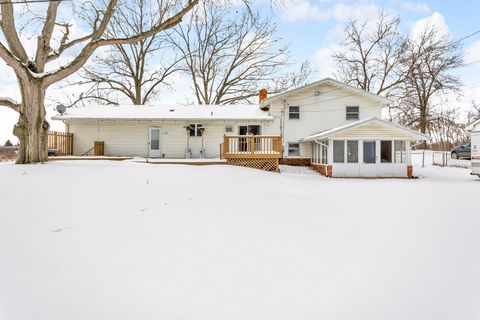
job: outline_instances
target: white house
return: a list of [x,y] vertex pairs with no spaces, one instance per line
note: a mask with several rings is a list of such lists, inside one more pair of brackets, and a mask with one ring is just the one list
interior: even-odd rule
[[140,106],[127,105],[121,106],[93,106],[70,108],[63,114],[52,119],[64,121],[67,131],[73,133],[73,155],[89,154],[95,141],[103,141],[106,155],[119,156],[136,156],[158,158],[218,158],[222,156],[234,162],[243,163],[249,159],[273,159],[282,163],[312,165],[323,173],[335,177],[411,177],[410,152],[412,141],[427,140],[427,136],[381,119],[382,109],[390,103],[388,99],[344,84],[329,78],[267,98],[260,94],[260,104],[255,106],[250,105]]

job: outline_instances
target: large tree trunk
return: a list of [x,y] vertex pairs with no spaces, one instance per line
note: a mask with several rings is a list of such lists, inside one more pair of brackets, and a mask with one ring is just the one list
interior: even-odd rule
[[21,85],[22,103],[20,109],[20,114],[18,123],[14,127],[13,133],[20,141],[19,154],[16,164],[22,164],[44,162],[48,160],[48,153],[47,149],[49,124],[46,120],[45,116],[46,114],[44,105],[45,91],[43,84],[40,80],[34,78],[27,81],[29,82],[22,81]]

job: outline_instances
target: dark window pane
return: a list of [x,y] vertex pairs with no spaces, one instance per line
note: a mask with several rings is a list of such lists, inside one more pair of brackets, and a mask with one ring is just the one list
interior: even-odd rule
[[344,141],[338,140],[334,140],[333,143],[333,147],[334,163],[344,163]]
[[298,106],[289,106],[289,119],[300,119],[300,107]]
[[392,163],[392,141],[381,141],[381,163]]
[[358,163],[358,141],[347,141],[347,162],[350,163]]
[[375,142],[373,141],[364,141],[363,146],[363,158],[364,163],[376,163],[375,159],[376,157],[376,149]]

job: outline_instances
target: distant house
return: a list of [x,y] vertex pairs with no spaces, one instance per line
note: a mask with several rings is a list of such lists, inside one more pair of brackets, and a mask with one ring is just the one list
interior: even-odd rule
[[92,149],[95,140],[104,142],[105,154],[116,156],[136,156],[156,158],[214,158],[225,157],[234,164],[241,164],[254,159],[260,167],[262,160],[274,159],[286,164],[306,165],[311,164],[324,174],[335,177],[411,177],[410,149],[412,141],[427,140],[427,136],[381,119],[383,109],[391,102],[387,99],[329,78],[267,98],[262,91],[259,105],[253,105],[136,106],[132,105],[112,106],[89,106],[68,109],[66,113],[52,118],[65,122],[66,130],[74,135],[73,154],[80,155]]

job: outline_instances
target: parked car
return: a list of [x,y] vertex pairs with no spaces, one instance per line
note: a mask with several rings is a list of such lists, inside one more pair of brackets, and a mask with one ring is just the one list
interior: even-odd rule
[[458,147],[453,148],[451,151],[451,156],[453,159],[466,158],[471,159],[471,143],[469,142],[465,144]]

